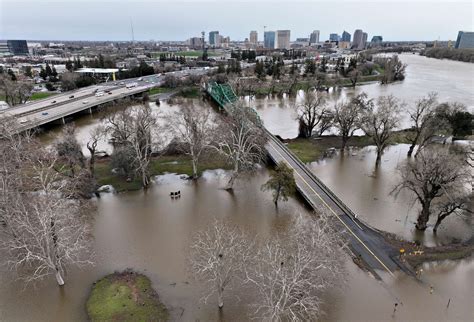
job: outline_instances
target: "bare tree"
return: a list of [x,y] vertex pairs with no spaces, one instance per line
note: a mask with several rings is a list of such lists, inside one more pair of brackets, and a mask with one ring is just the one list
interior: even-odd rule
[[259,296],[254,305],[255,309],[254,317],[259,320],[272,321],[314,321],[319,319],[322,314],[323,295],[330,289],[337,287],[344,279],[344,252],[345,242],[340,232],[330,224],[330,219],[323,213],[319,219],[298,217],[288,234],[269,239],[263,246],[258,249],[254,257],[255,262],[247,267],[247,283],[255,287]]
[[153,132],[155,128],[157,121],[152,111],[148,106],[140,105],[123,110],[113,114],[108,117],[109,123],[106,131],[111,133],[116,142],[122,149],[126,149],[133,152],[133,166],[137,174],[141,177],[142,185],[145,189],[150,185],[149,174],[149,167],[152,151],[155,144]]
[[334,125],[338,130],[342,140],[341,151],[344,151],[348,141],[360,127],[361,116],[364,111],[372,107],[373,103],[372,100],[368,100],[366,93],[363,92],[352,99],[346,103],[343,102],[335,105],[334,112]]
[[6,75],[0,75],[0,91],[5,97],[5,101],[11,106],[13,106],[26,103],[31,95],[32,85],[28,83],[20,81],[13,81]]
[[85,159],[80,145],[75,136],[75,124],[69,124],[63,127],[62,134],[59,139],[55,142],[55,146],[58,156],[68,164],[71,176],[75,177],[76,167],[84,168],[85,164]]
[[364,113],[362,118],[361,127],[365,134],[373,140],[377,148],[376,167],[380,165],[382,155],[388,146],[393,135],[393,131],[397,128],[400,120],[401,105],[397,99],[394,96],[391,95],[387,96],[382,96],[378,98],[376,105],[370,106]]
[[332,114],[327,107],[325,98],[321,95],[317,95],[314,91],[308,91],[305,96],[304,102],[298,106],[298,117],[300,124],[299,137],[308,138],[312,136],[314,131],[316,127],[319,127],[318,134],[320,135],[330,126],[332,119]]
[[[59,159],[56,154],[38,148],[37,143],[20,135],[13,136],[2,136],[1,146],[3,151],[6,148],[13,152],[9,157],[1,159],[1,166],[0,181],[2,185],[0,240],[0,246],[8,256],[4,259],[11,268],[16,270],[25,281],[30,282],[43,278],[49,275],[54,274],[59,285],[64,285],[64,272],[67,265],[83,265],[92,263],[90,224],[88,217],[91,212],[89,201],[71,199],[72,195],[68,183],[73,178],[65,177],[57,169]],[[10,183],[15,183],[11,186],[5,186]],[[16,166],[20,161],[20,167]]]
[[249,259],[251,255],[252,244],[242,231],[237,228],[225,223],[221,221],[215,220],[212,224],[208,225],[206,229],[195,234],[191,243],[190,250],[190,268],[193,275],[198,280],[204,282],[207,286],[206,294],[203,300],[207,301],[210,296],[217,295],[217,303],[219,308],[223,308],[225,291],[233,288],[239,280],[242,281],[244,274],[244,268],[249,263]]
[[93,128],[90,132],[90,138],[88,142],[86,144],[87,149],[88,149],[90,154],[89,165],[89,170],[91,175],[94,176],[94,172],[95,160],[97,151],[97,147],[98,143],[105,135],[105,130],[104,126],[99,125],[99,126]]
[[211,109],[199,109],[195,106],[185,106],[167,118],[169,126],[173,135],[183,144],[178,144],[178,148],[184,153],[191,157],[193,172],[193,178],[197,180],[198,174],[198,164],[203,153],[210,146],[213,135],[213,131],[215,128],[214,121],[211,116]]
[[228,108],[229,115],[225,116],[216,131],[215,141],[212,146],[217,151],[227,158],[228,162],[232,165],[233,169],[231,177],[229,181],[227,189],[232,189],[234,181],[241,173],[254,170],[257,164],[263,161],[264,155],[264,146],[267,141],[266,135],[261,126],[260,120],[254,110],[248,107],[239,104]]
[[424,97],[418,100],[414,106],[408,110],[408,114],[412,123],[412,128],[413,134],[408,136],[408,138],[411,144],[407,154],[410,158],[417,144],[418,146],[417,154],[430,142],[430,140],[438,133],[448,130],[449,124],[443,119],[436,116],[436,109],[438,104],[437,99],[437,93],[429,93],[427,97]]
[[418,216],[416,227],[419,230],[426,230],[430,215],[437,214],[437,221],[434,227],[434,231],[436,232],[440,224],[445,218],[453,213],[460,213],[467,208],[467,192],[466,185],[471,178],[470,172],[465,162],[464,155],[451,153],[447,148],[441,147],[437,148],[433,147],[432,148],[423,150],[415,160],[407,162],[399,168],[401,180],[394,190],[396,194],[405,189],[412,192],[421,206],[421,210]]

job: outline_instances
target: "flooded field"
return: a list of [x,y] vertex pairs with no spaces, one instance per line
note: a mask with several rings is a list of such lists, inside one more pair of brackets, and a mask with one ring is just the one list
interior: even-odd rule
[[[228,297],[223,312],[219,313],[213,300],[206,304],[199,301],[203,287],[189,278],[186,259],[190,236],[207,225],[215,218],[223,218],[258,235],[265,236],[286,230],[296,214],[310,216],[311,212],[297,196],[275,209],[269,192],[262,192],[260,187],[268,178],[268,169],[262,167],[256,174],[237,183],[233,194],[222,189],[227,179],[225,170],[207,171],[197,183],[181,179],[179,175],[169,174],[155,178],[152,187],[146,192],[140,191],[117,194],[104,194],[98,199],[94,227],[95,266],[68,270],[65,288],[58,288],[53,277],[25,290],[23,283],[14,280],[15,274],[0,266],[0,321],[86,321],[85,302],[93,281],[114,271],[132,268],[144,273],[150,277],[163,303],[170,308],[173,320],[184,321],[247,321],[246,293],[238,292],[240,301]],[[452,320],[467,321],[472,320],[472,301],[474,274],[474,262],[472,258],[461,261],[425,264],[422,284],[405,275],[385,279],[385,285],[358,268],[349,257],[346,261],[348,275],[345,289],[327,295],[325,321],[405,321],[409,320],[440,321]],[[389,148],[383,157],[380,171],[374,172],[374,154],[373,146],[354,151],[343,157],[338,154],[309,165],[311,169],[349,206],[367,223],[377,228],[395,233],[409,240],[422,240],[429,245],[450,242],[453,238],[466,239],[472,235],[472,223],[459,218],[449,218],[442,225],[437,237],[433,236],[429,228],[423,236],[415,234],[413,223],[417,210],[410,195],[402,194],[396,199],[389,194],[398,179],[394,168],[406,157],[407,145],[396,145]],[[372,96],[391,93],[408,101],[432,91],[438,91],[442,100],[456,100],[473,107],[472,86],[473,64],[432,60],[423,57],[402,55],[402,60],[408,63],[407,78],[404,82],[383,87],[376,84],[359,87],[356,91],[365,90]],[[297,136],[297,126],[293,107],[302,96],[294,98],[268,98],[253,100],[268,130],[285,138]],[[100,115],[96,114],[75,118],[78,138],[87,156],[88,152],[85,146],[91,129],[101,123]],[[167,113],[177,109],[182,104],[195,104],[206,109],[206,102],[184,100],[179,104],[150,104],[154,110]],[[52,144],[62,127],[54,127],[40,137],[44,144]],[[112,152],[108,140],[104,138],[98,149]],[[183,196],[177,200],[170,199],[169,192],[180,190]],[[350,94],[351,89],[343,89],[340,95]],[[457,77],[459,82],[446,81]],[[394,314],[394,303],[399,304]]]

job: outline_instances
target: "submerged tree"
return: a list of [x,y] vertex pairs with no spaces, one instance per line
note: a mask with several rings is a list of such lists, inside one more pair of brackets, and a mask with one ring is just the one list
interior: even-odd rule
[[278,163],[274,171],[270,175],[270,179],[266,183],[262,185],[262,190],[267,191],[269,190],[272,191],[274,205],[277,206],[279,200],[287,201],[289,196],[293,194],[295,190],[296,186],[295,180],[293,174],[293,169],[289,168],[286,163],[282,161]]
[[120,151],[127,151],[126,155],[133,157],[132,165],[135,172],[141,179],[143,188],[147,189],[150,183],[149,172],[149,166],[154,145],[156,145],[156,138],[153,136],[157,121],[151,109],[144,105],[140,105],[119,111],[107,117],[108,122],[107,131],[112,134],[112,137],[116,143],[117,148],[123,149]]
[[105,133],[105,128],[102,126],[98,126],[96,127],[90,131],[90,138],[88,142],[86,144],[87,149],[88,149],[90,154],[89,165],[89,170],[91,175],[94,176],[94,171],[95,161],[97,150],[98,142],[104,137]]
[[466,186],[470,181],[471,175],[463,155],[452,153],[446,148],[436,148],[424,149],[415,160],[409,160],[403,165],[399,169],[401,177],[401,181],[394,190],[395,193],[405,190],[412,192],[415,196],[421,207],[416,224],[416,229],[424,231],[427,227],[431,215],[436,215],[437,219],[433,230],[436,232],[442,221],[448,216],[454,213],[461,213],[467,208],[468,196]]
[[265,155],[264,146],[267,141],[266,135],[262,127],[258,116],[253,109],[240,104],[229,107],[229,115],[225,116],[219,126],[215,133],[215,141],[212,146],[216,150],[223,155],[232,166],[232,174],[228,184],[227,189],[232,189],[236,179],[240,174],[254,170],[259,163],[261,163]]
[[172,133],[180,143],[178,146],[182,153],[188,154],[191,158],[194,179],[198,178],[198,164],[205,150],[210,146],[215,126],[212,119],[210,109],[199,109],[195,106],[186,106],[183,107],[168,118],[168,124]]
[[239,229],[221,221],[216,220],[205,229],[195,234],[191,243],[190,250],[190,266],[191,272],[197,280],[204,282],[207,288],[204,300],[207,301],[210,296],[217,295],[217,304],[220,309],[224,306],[224,298],[225,292],[233,288],[238,282],[243,280],[244,276],[244,270],[250,259],[252,252],[251,242],[249,242],[249,238]]
[[344,250],[345,245],[343,235],[330,222],[329,218],[324,213],[318,218],[304,218],[299,216],[288,233],[270,239],[257,249],[252,265],[247,266],[247,283],[256,288],[258,297],[254,304],[255,310],[254,317],[259,320],[272,321],[317,321],[322,315],[323,296],[329,290],[341,285],[344,278]]
[[81,147],[75,136],[75,124],[69,124],[63,127],[62,134],[55,144],[56,151],[58,155],[69,167],[70,175],[74,177],[78,167],[83,169],[85,165],[85,158],[82,152]]
[[64,176],[60,164],[58,155],[53,152],[38,148],[38,142],[27,135],[13,135],[1,131],[0,146],[2,152],[0,180],[2,186],[0,205],[0,246],[5,252],[6,256],[2,259],[26,281],[31,282],[38,280],[50,275],[55,275],[58,285],[64,285],[64,273],[67,266],[71,265],[80,266],[92,263],[90,224],[91,205],[87,199],[76,199],[76,190],[71,188],[77,184],[77,177]]
[[306,138],[310,138],[313,134],[316,128],[319,128],[318,133],[320,135],[329,128],[332,120],[332,113],[327,106],[325,98],[323,96],[319,95],[312,91],[306,93],[304,101],[302,104],[298,106],[299,132],[299,137]]
[[362,119],[363,112],[371,108],[372,108],[373,104],[372,100],[367,99],[367,94],[363,92],[353,98],[349,102],[336,104],[334,110],[334,120],[333,124],[338,130],[342,140],[341,151],[345,151],[344,150],[349,140],[360,127],[361,117]]
[[376,146],[377,151],[376,162],[376,168],[380,165],[382,155],[390,143],[394,131],[398,126],[400,119],[401,104],[399,102],[394,96],[391,95],[387,96],[383,96],[379,97],[376,104],[365,110],[362,118],[361,127],[365,134],[373,140]]
[[414,107],[408,109],[408,114],[412,123],[412,129],[413,133],[407,136],[407,137],[411,144],[407,154],[410,158],[415,148],[418,144],[417,154],[429,143],[436,134],[446,132],[449,130],[449,123],[444,119],[436,116],[437,104],[437,93],[429,93],[427,97],[423,97],[417,101]]

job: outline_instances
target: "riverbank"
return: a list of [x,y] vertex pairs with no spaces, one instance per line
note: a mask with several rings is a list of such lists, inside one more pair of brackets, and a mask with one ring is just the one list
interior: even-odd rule
[[[306,163],[318,160],[326,156],[330,153],[330,149],[340,149],[342,146],[342,140],[340,136],[334,135],[328,135],[319,137],[287,139],[283,141],[288,147],[302,162]],[[347,142],[347,147],[357,147],[359,148],[375,144],[370,137],[364,136],[354,136]],[[395,133],[391,143],[394,144],[408,143],[406,138],[409,132],[404,130]]]
[[468,240],[463,242],[454,241],[450,244],[446,245],[435,246],[429,247],[419,243],[416,243],[404,240],[391,233],[385,232],[381,232],[386,240],[393,246],[400,251],[402,262],[406,264],[409,270],[414,272],[418,272],[420,268],[424,263],[433,262],[437,262],[449,260],[459,260],[469,258],[472,254],[474,250],[474,237],[472,237]]
[[[142,189],[141,179],[137,177],[133,178],[129,178],[113,173],[110,163],[110,157],[105,157],[98,160],[95,165],[95,174],[97,182],[100,186],[105,185],[112,185],[116,192],[134,191]],[[187,176],[188,177],[192,176],[192,167],[191,158],[186,155],[165,155],[161,156],[153,157],[150,163],[150,175],[152,176],[161,175],[167,173],[174,173]],[[201,160],[198,166],[198,174],[201,175],[203,171],[217,169],[229,169],[229,166],[224,159],[218,157],[214,157]]]

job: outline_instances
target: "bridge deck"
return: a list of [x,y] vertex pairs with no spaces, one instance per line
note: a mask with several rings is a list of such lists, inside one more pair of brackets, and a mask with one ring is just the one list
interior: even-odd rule
[[383,271],[393,276],[394,271],[400,268],[396,260],[397,253],[382,237],[379,233],[368,227],[356,219],[351,210],[345,205],[296,157],[274,136],[267,132],[269,140],[266,146],[269,156],[276,162],[284,161],[288,166],[294,170],[294,175],[298,190],[311,206],[315,209],[322,206],[327,207],[330,213],[335,216],[342,226],[349,234],[351,248],[355,255],[360,257],[376,275],[380,275],[375,270]]

